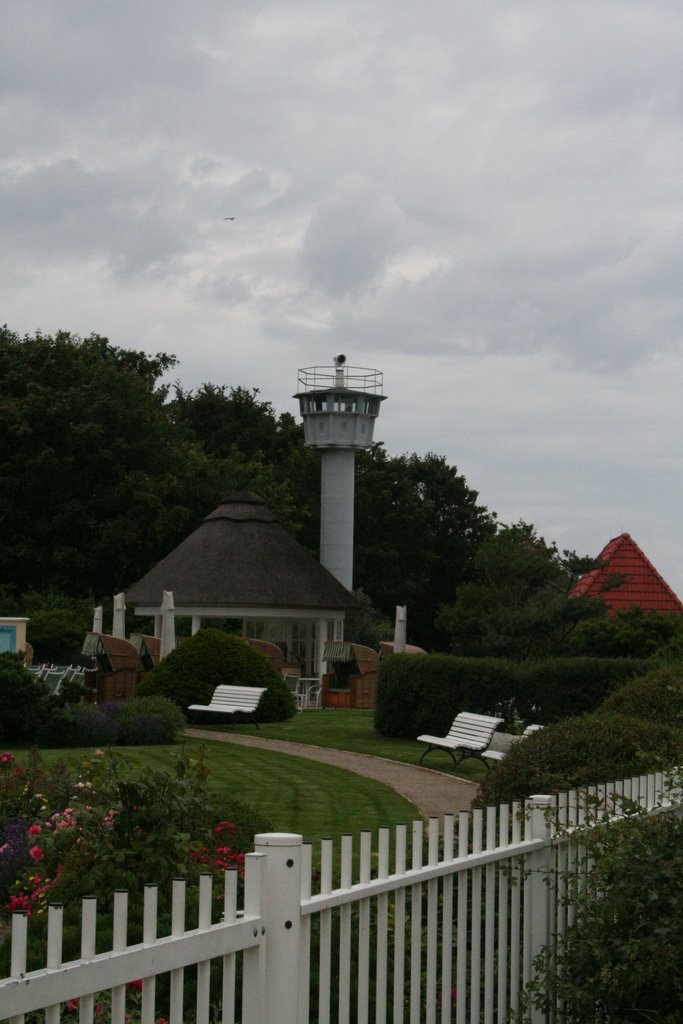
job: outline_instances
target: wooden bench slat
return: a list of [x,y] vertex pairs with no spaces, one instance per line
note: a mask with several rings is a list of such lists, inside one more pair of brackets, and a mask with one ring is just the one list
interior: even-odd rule
[[199,711],[229,714],[240,713],[252,713],[256,711],[262,695],[267,688],[233,686],[229,685],[218,685],[208,705],[194,704],[189,706],[187,711]]

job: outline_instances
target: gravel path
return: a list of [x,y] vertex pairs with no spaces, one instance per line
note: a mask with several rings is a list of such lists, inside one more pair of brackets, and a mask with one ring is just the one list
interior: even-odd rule
[[338,750],[331,748],[202,729],[188,728],[184,733],[191,737],[275,750],[289,755],[318,761],[345,769],[386,784],[415,805],[425,818],[469,809],[478,788],[476,784],[447,773],[368,755]]

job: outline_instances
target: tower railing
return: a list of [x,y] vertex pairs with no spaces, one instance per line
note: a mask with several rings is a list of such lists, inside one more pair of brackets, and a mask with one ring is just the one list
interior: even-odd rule
[[382,395],[383,379],[383,374],[378,370],[362,367],[353,367],[344,365],[339,367],[319,366],[308,367],[298,370],[298,380],[299,392],[326,391],[341,387],[348,390],[378,395]]

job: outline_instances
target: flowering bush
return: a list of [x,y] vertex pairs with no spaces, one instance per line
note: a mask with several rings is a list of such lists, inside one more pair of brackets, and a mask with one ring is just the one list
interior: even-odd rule
[[[97,896],[105,908],[110,903],[115,887],[138,891],[149,880],[169,889],[171,878],[183,874],[192,884],[207,869],[220,872],[227,867],[243,868],[244,852],[250,848],[254,833],[268,827],[246,805],[234,804],[238,824],[214,809],[206,787],[208,772],[201,749],[194,759],[183,750],[176,760],[174,773],[147,768],[133,775],[120,753],[108,750],[83,761],[77,780],[71,779],[69,799],[48,807],[45,795],[29,785],[23,787],[24,805],[14,801],[15,817],[3,823],[0,837],[0,900],[6,911],[23,910],[28,914],[41,913],[52,899],[67,902],[88,893]],[[10,775],[22,782],[30,773],[14,767]],[[36,768],[33,777],[45,779],[42,769]]]

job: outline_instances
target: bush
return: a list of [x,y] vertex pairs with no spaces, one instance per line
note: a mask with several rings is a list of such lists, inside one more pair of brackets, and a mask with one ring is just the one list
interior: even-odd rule
[[633,680],[610,694],[600,707],[600,711],[630,715],[670,724],[678,723],[683,725],[683,669],[680,665],[667,663],[656,668],[641,678]]
[[173,701],[161,696],[136,697],[124,702],[108,702],[97,705],[84,703],[68,708],[53,707],[36,734],[37,741],[45,746],[56,747],[126,745],[124,746],[173,744],[186,724],[186,718]]
[[593,1024],[597,1021],[656,1021],[662,1024],[678,1024],[683,1018],[683,886],[683,820],[677,813],[664,813],[644,818],[633,818],[580,836],[593,862],[588,874],[569,879],[569,899],[576,910],[575,923],[569,928],[565,941],[547,959],[539,990],[553,992],[553,1008],[562,1003],[568,1019],[580,1024]]
[[23,655],[3,651],[0,655],[0,740],[7,742],[22,741],[33,737],[43,715],[48,690],[44,684],[23,667]]
[[513,746],[502,761],[492,768],[480,786],[478,802],[482,804],[495,804],[528,797],[533,794],[548,794],[603,782],[608,782],[673,766],[683,755],[683,731],[666,725],[617,714],[593,713],[550,725]]
[[[258,721],[279,721],[290,717],[296,712],[296,704],[284,681],[268,659],[258,650],[239,637],[213,629],[204,629],[186,640],[140,681],[136,692],[138,696],[161,695],[171,700],[184,711],[192,704],[208,704],[217,685],[229,685],[263,687],[268,691],[263,694],[257,713]],[[224,717],[218,715],[216,720],[225,721]]]
[[543,724],[594,710],[611,690],[621,682],[645,671],[651,662],[633,659],[567,658],[521,663],[491,658],[465,658],[439,654],[425,655],[394,655],[381,661],[375,716],[375,728],[382,734],[395,737],[414,737],[424,732],[441,736],[447,732],[456,714],[461,711],[499,715],[510,725],[521,720]]
[[[70,778],[68,787],[53,803],[49,797],[54,794],[37,755],[31,757],[28,768],[16,768],[11,753],[0,765],[0,780],[10,783],[12,799],[6,807],[12,814],[0,822],[0,832],[11,846],[0,857],[0,867],[9,859],[13,869],[0,874],[6,889],[0,889],[0,909],[23,909],[41,914],[48,899],[75,900],[88,892],[98,896],[104,909],[110,904],[114,887],[123,887],[139,892],[147,881],[154,880],[168,895],[171,879],[181,873],[196,885],[200,872],[211,871],[220,876],[226,866],[242,867],[244,853],[252,848],[254,832],[268,831],[270,825],[248,805],[235,801],[226,802],[207,791],[208,769],[201,750],[195,758],[181,750],[173,771],[163,771],[150,766],[132,771],[120,753],[109,750],[83,762],[78,779]],[[39,794],[29,780],[33,779],[42,788]]]
[[175,743],[179,735],[186,726],[186,718],[174,702],[160,695],[135,697],[119,706],[118,718],[119,734],[117,741],[120,745],[137,745],[170,744]]

